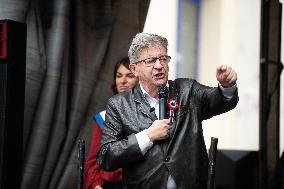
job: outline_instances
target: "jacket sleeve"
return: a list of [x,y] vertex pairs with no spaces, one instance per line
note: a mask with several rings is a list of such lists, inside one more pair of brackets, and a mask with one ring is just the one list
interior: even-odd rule
[[98,185],[103,186],[103,185],[106,181],[109,182],[118,182],[122,181],[122,170],[120,169],[116,170],[112,172],[107,172],[101,169],[99,165],[96,162],[96,154],[99,148],[101,135],[101,130],[97,122],[96,121],[94,125],[93,126],[92,138],[90,149],[85,163],[86,169],[84,178],[86,189],[93,189]]
[[198,98],[198,102],[197,103],[199,108],[200,106],[200,114],[201,120],[209,119],[210,118],[216,115],[218,115],[226,112],[231,110],[236,107],[237,104],[239,99],[238,95],[238,91],[237,87],[236,90],[233,96],[230,100],[226,99],[222,94],[221,90],[217,87],[211,87],[205,86],[196,82],[193,85],[193,92],[198,94],[193,95]]
[[122,115],[120,115],[119,109],[124,107],[120,107],[119,102],[118,96],[113,96],[109,101],[107,107],[106,116],[106,120],[105,125],[102,131],[101,144],[100,148],[97,154],[97,161],[100,166],[107,171],[111,171],[119,168],[123,168],[139,160],[144,159],[143,155],[140,149],[136,138],[134,132],[128,136],[123,136],[123,123],[121,119]]

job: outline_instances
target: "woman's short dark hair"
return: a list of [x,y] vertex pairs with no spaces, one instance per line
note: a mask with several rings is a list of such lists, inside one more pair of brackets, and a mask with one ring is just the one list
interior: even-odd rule
[[121,59],[116,63],[113,74],[113,80],[112,89],[114,94],[117,94],[118,93],[116,85],[116,75],[118,68],[122,65],[126,68],[130,70],[129,66],[130,62],[128,57],[125,57]]

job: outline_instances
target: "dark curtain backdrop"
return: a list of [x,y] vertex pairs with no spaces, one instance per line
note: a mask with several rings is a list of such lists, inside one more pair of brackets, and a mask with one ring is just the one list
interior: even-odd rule
[[76,188],[78,174],[77,145],[78,138],[86,139],[86,153],[87,153],[90,141],[92,126],[92,113],[104,110],[108,98],[112,95],[111,87],[113,70],[115,61],[126,55],[132,38],[138,32],[142,31],[144,24],[150,0],[28,0],[0,0],[0,19],[9,19],[26,23],[27,27],[26,91],[25,98],[25,114],[23,164],[21,189],[69,189]]

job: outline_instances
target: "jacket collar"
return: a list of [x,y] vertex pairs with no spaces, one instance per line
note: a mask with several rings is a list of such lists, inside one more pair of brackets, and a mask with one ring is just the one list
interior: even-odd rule
[[148,102],[143,93],[139,84],[137,84],[134,89],[133,91],[134,101],[138,104],[138,108],[140,112],[146,115],[153,121],[157,120],[157,118],[155,114],[155,111],[150,111],[151,108]]

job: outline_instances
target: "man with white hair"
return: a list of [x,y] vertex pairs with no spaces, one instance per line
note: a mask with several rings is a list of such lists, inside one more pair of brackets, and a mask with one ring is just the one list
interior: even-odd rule
[[[96,159],[103,169],[112,170],[123,167],[123,181],[126,188],[133,189],[202,189],[206,188],[207,179],[208,161],[207,151],[204,141],[202,127],[202,121],[211,117],[228,111],[232,109],[237,105],[238,99],[237,87],[236,86],[237,74],[230,66],[222,65],[216,69],[216,78],[219,83],[217,87],[211,87],[205,86],[192,79],[177,79],[173,81],[168,80],[169,64],[171,58],[167,53],[167,49],[168,43],[166,38],[154,34],[140,33],[136,35],[131,44],[128,54],[130,61],[130,68],[134,75],[139,78],[139,83],[129,92],[116,95],[109,100],[106,115],[106,122],[102,133],[101,146]],[[159,109],[158,88],[162,85],[167,86],[168,93],[167,98],[168,105],[167,110],[169,118],[160,120],[156,120],[159,114]]]

